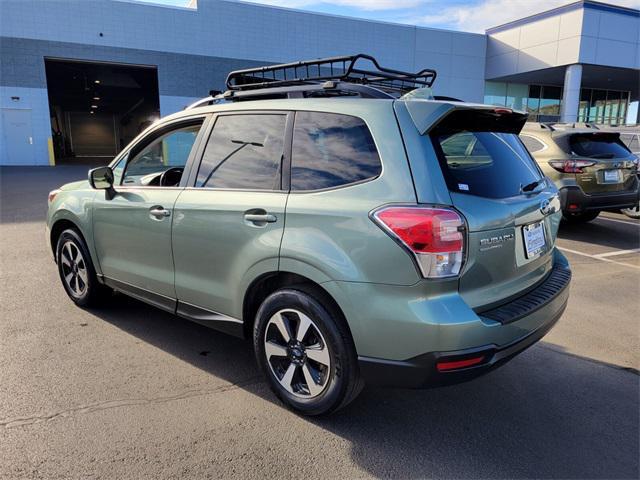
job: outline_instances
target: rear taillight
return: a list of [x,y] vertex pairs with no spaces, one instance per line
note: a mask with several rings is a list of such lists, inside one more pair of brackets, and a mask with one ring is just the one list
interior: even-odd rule
[[583,168],[594,166],[596,162],[585,160],[552,160],[548,162],[554,169],[562,173],[583,173]]
[[406,206],[389,206],[376,211],[373,216],[374,220],[386,231],[402,244],[414,257],[424,278],[439,278],[456,276],[460,273],[464,259],[465,247],[464,222],[461,216],[455,211],[450,209]]

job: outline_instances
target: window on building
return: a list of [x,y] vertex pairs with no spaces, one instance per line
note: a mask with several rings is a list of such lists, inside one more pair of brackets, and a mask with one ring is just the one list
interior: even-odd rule
[[527,103],[527,110],[530,114],[537,115],[539,112],[541,89],[540,85],[530,85],[529,88]]
[[607,93],[606,90],[593,90],[589,113],[589,121],[591,122],[602,123],[604,119],[604,114],[606,102],[606,97]]
[[276,190],[281,188],[281,168],[284,150],[284,139],[286,115],[280,114],[256,114],[240,115],[224,115],[217,118],[211,135],[207,143],[196,181],[196,187],[247,189],[252,190]]
[[485,91],[484,102],[485,104],[494,105],[506,106],[506,102],[507,84],[503,82],[485,82]]
[[509,83],[507,87],[506,106],[518,110],[525,110],[527,107],[529,90],[528,85],[524,84]]
[[557,121],[560,114],[560,106],[562,95],[562,88],[555,86],[543,86],[541,95],[539,111],[539,117],[540,121]]
[[[497,105],[502,105],[517,109],[526,110],[530,115],[529,120],[536,121],[551,122],[560,120],[560,115],[563,89],[559,86],[523,85],[514,83],[487,82],[485,89],[485,103]],[[577,120],[583,122],[614,124],[626,124],[627,111],[629,107],[629,91],[600,90],[587,88],[581,89]]]
[[367,126],[361,119],[352,116],[328,113],[310,112],[297,112],[295,122],[293,138],[291,178],[291,190],[313,190],[331,188],[351,184],[373,178],[379,175],[382,169],[380,159],[373,139]]

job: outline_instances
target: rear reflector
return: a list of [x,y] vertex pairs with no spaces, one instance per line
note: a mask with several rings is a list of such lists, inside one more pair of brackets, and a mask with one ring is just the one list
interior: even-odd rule
[[479,364],[484,360],[485,356],[480,356],[462,360],[446,361],[438,361],[436,365],[438,371],[447,371],[465,368]]
[[380,226],[409,250],[419,265],[422,275],[426,278],[439,278],[455,276],[460,273],[464,257],[464,223],[462,218],[456,211],[443,208],[435,208],[412,206],[391,206],[379,210],[374,213],[373,217],[376,222]]

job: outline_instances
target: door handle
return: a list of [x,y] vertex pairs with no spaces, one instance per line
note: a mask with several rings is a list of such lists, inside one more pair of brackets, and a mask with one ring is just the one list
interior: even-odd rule
[[277,217],[272,214],[268,214],[245,214],[244,219],[249,222],[256,223],[273,223],[277,221]]
[[154,206],[156,207],[152,207],[149,211],[150,216],[154,217],[159,220],[165,217],[169,217],[171,214],[170,210],[165,209],[164,207],[158,206]]

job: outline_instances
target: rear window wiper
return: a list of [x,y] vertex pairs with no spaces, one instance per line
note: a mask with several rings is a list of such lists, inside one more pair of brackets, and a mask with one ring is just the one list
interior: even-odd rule
[[528,192],[532,191],[542,183],[542,180],[537,180],[535,181],[523,186],[521,183],[520,190],[522,192]]

